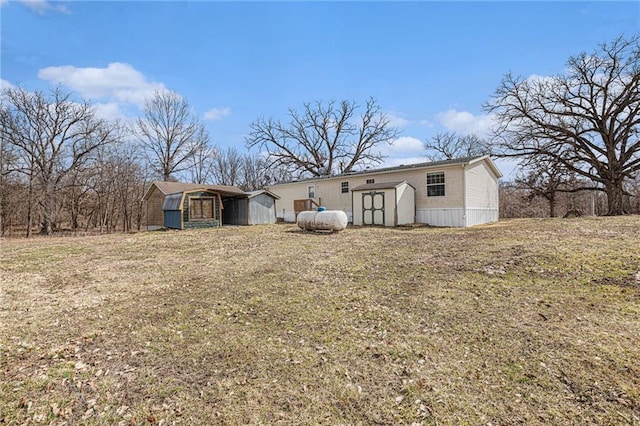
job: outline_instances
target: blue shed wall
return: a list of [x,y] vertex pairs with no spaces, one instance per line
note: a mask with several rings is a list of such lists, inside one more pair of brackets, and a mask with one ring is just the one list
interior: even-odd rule
[[181,212],[178,210],[164,210],[164,226],[168,228],[177,229],[182,229],[181,222]]

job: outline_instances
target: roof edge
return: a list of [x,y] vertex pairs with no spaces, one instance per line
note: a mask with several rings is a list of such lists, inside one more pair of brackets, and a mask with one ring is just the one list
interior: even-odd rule
[[483,156],[473,159],[468,162],[469,165],[474,164],[481,161],[486,161],[492,171],[493,171],[497,178],[499,178],[503,177],[503,175],[489,155],[483,155]]
[[311,182],[332,179],[348,178],[354,176],[365,176],[370,174],[374,174],[407,170],[438,167],[451,166],[470,164],[486,159],[494,172],[498,177],[502,177],[502,174],[488,155],[482,155],[480,156],[463,157],[454,159],[434,161],[389,167],[359,171],[355,172],[339,174],[327,176],[318,176],[270,185],[269,187],[273,187],[281,185],[294,184],[305,182]]

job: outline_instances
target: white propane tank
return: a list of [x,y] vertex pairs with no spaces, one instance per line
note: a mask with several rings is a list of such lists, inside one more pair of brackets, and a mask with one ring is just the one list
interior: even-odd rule
[[300,228],[311,231],[339,231],[343,230],[347,227],[348,221],[347,215],[344,211],[334,210],[324,210],[320,211],[304,211],[299,213],[297,219],[297,224]]

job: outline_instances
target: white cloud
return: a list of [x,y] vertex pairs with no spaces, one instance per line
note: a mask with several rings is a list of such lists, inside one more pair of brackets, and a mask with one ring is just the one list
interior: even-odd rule
[[437,119],[447,130],[457,132],[463,134],[469,134],[474,133],[479,136],[483,136],[487,135],[493,123],[492,117],[488,114],[476,115],[466,111],[458,111],[455,109],[449,109],[449,110],[436,114]]
[[411,122],[400,115],[393,113],[386,113],[386,116],[389,121],[389,125],[392,127],[404,127],[406,126]]
[[431,121],[424,119],[422,119],[417,123],[428,128],[433,128],[433,124]]
[[102,118],[110,121],[113,120],[127,120],[126,114],[122,111],[119,103],[115,102],[109,102],[107,103],[94,103],[93,106],[95,107],[96,115]]
[[209,120],[214,121],[221,120],[222,118],[227,116],[231,114],[231,109],[227,107],[223,108],[214,108],[206,112],[205,111],[204,118],[205,120]]
[[55,11],[68,14],[70,11],[66,5],[61,4],[57,3],[53,4],[53,3],[47,0],[19,0],[19,2],[25,6],[34,13],[40,15],[44,15],[50,11]]
[[387,146],[387,151],[390,155],[411,154],[415,154],[424,151],[424,147],[422,141],[416,138],[409,136],[403,136],[393,140],[391,144]]
[[424,149],[423,142],[417,138],[409,136],[403,136],[393,140],[391,144],[386,144],[379,149],[385,157],[382,167],[391,167],[403,164],[411,164],[428,161],[424,155]]
[[70,65],[44,68],[39,71],[38,77],[43,80],[62,84],[79,93],[85,98],[94,99],[103,99],[135,105],[142,108],[146,98],[153,96],[154,92],[167,90],[164,84],[150,81],[141,73],[128,64],[115,62],[110,64],[105,68],[83,67],[77,67]]
[[0,90],[9,89],[15,88],[17,86],[15,86],[8,81],[3,79],[0,79]]
[[531,83],[552,83],[555,81],[554,77],[548,76],[543,76],[535,74],[531,74],[526,80]]

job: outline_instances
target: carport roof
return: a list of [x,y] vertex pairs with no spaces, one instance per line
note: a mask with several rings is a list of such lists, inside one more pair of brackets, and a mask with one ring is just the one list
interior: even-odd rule
[[220,193],[222,195],[236,196],[245,194],[246,193],[239,188],[234,186],[222,185],[213,185],[199,184],[175,182],[154,181],[144,195],[142,200],[145,200],[153,187],[156,187],[165,195],[202,190],[206,192],[206,190]]

